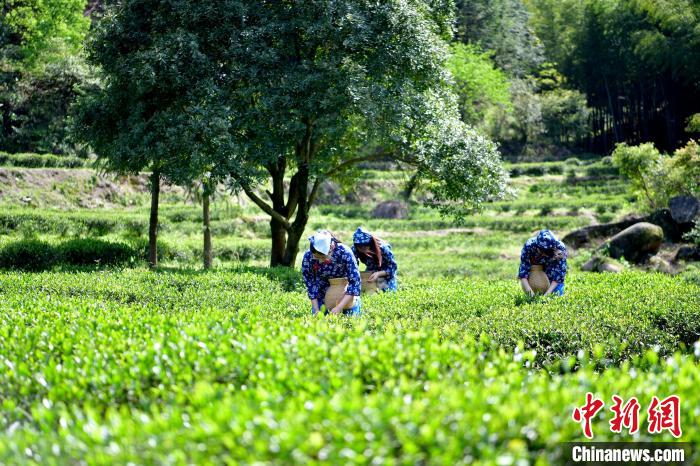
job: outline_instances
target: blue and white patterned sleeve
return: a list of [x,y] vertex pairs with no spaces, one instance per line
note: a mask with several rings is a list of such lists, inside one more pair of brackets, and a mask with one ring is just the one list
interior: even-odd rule
[[550,261],[547,265],[545,272],[549,279],[558,283],[564,283],[567,272],[567,268],[566,249],[564,245],[563,251],[564,255],[562,259]]
[[344,246],[344,248],[342,260],[345,265],[348,282],[348,286],[346,292],[347,295],[360,296],[361,288],[361,279],[359,269],[357,265],[355,257],[350,249]]
[[530,260],[531,246],[527,242],[523,247],[521,253],[519,270],[518,274],[518,278],[522,279],[523,278],[528,278],[531,270],[531,264]]
[[386,280],[389,281],[393,279],[396,275],[398,268],[398,266],[395,260],[393,253],[389,244],[381,244],[380,249],[382,256],[382,269],[387,273]]
[[359,266],[360,260],[359,262],[359,257],[355,246],[354,243],[351,247],[351,250],[355,258],[355,261],[358,266]]
[[312,255],[310,251],[308,251],[303,255],[302,268],[302,274],[307,293],[310,299],[317,299],[318,297],[320,287],[318,279],[313,272],[311,263]]

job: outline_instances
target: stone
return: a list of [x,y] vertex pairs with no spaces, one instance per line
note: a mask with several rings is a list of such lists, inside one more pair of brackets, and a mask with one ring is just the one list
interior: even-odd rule
[[376,206],[372,213],[373,218],[394,219],[406,219],[408,216],[408,207],[406,203],[399,201],[385,201]]
[[687,262],[696,261],[700,261],[700,247],[684,246],[679,248],[672,262],[686,261]]
[[676,196],[671,199],[669,203],[669,208],[672,218],[676,223],[681,224],[692,223],[697,219],[700,214],[700,201],[693,196]]
[[594,256],[586,262],[582,267],[583,271],[591,272],[614,273],[620,273],[624,268],[620,263],[609,258],[605,257],[598,256]]
[[630,262],[639,263],[643,262],[659,251],[662,242],[664,238],[664,231],[660,226],[645,222],[640,222],[629,227],[612,237],[609,241],[605,243],[608,249],[609,256],[616,259],[623,257]]
[[652,256],[648,262],[649,269],[662,273],[669,274],[673,274],[674,272],[673,267],[665,260],[658,256]]
[[619,222],[587,226],[574,231],[563,237],[562,241],[569,247],[576,249],[582,247],[589,246],[597,240],[612,236],[633,225],[638,222],[643,221],[642,217],[632,217]]

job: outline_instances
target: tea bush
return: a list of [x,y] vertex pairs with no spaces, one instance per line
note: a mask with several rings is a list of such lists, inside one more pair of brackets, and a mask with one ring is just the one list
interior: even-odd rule
[[62,156],[50,154],[20,153],[12,153],[0,152],[0,166],[35,168],[79,168],[87,166],[88,162],[84,159],[73,156]]
[[[680,280],[635,272],[618,275],[572,277],[565,298],[521,302],[515,281],[412,280],[397,294],[368,297],[361,318],[310,318],[304,290],[286,292],[288,281],[300,283],[289,271],[239,268],[206,274],[192,271],[0,274],[0,394],[0,462],[47,464],[96,464],[311,463],[470,464],[561,463],[561,441],[584,439],[579,425],[571,421],[571,412],[590,390],[609,404],[613,393],[648,404],[652,396],[680,395],[685,442],[699,442],[700,432],[692,428],[700,403],[696,388],[700,380],[700,345],[692,346],[700,325],[700,287]],[[630,440],[628,435],[611,433],[607,422],[612,414],[608,411],[594,419],[595,440]],[[642,429],[634,440],[671,439],[669,434],[654,437]]]
[[82,239],[78,238],[54,244],[38,239],[29,239],[10,242],[0,247],[0,268],[31,271],[45,270],[59,266],[112,266],[133,263],[137,255],[136,251],[128,245],[95,239]]

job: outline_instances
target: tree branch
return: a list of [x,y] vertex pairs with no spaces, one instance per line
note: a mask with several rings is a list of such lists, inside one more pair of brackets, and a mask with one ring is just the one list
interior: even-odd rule
[[275,220],[282,224],[286,230],[291,230],[291,225],[287,219],[282,215],[274,210],[271,206],[266,203],[255,194],[251,189],[247,187],[242,187],[247,196],[260,208],[269,215]]
[[325,177],[330,177],[349,168],[354,165],[361,162],[381,159],[386,157],[390,153],[384,152],[378,152],[370,155],[349,159],[339,164],[324,174]]
[[321,184],[321,180],[320,178],[316,178],[310,194],[309,193],[308,201],[306,205],[308,206],[307,209],[311,209],[310,208],[314,203]]

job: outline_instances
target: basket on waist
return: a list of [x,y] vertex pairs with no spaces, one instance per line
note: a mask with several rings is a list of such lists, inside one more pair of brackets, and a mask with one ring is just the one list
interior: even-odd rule
[[[347,289],[348,283],[347,278],[342,277],[338,278],[332,278],[328,280],[330,285],[326,292],[324,299],[324,303],[327,309],[329,310],[337,306],[339,302],[344,298]],[[356,297],[353,298],[343,309],[350,309],[354,307],[356,303]]]
[[545,293],[549,289],[550,285],[550,281],[545,273],[542,265],[532,265],[530,273],[528,279],[529,284],[533,291],[540,293]]

